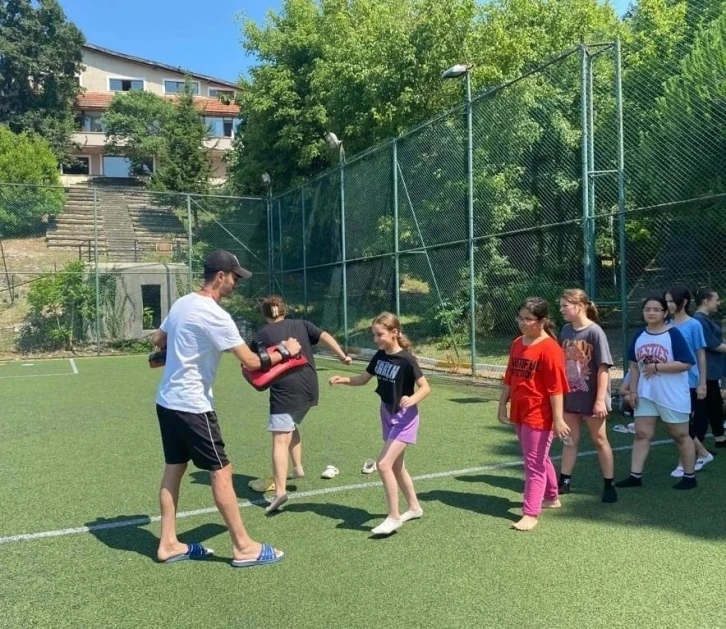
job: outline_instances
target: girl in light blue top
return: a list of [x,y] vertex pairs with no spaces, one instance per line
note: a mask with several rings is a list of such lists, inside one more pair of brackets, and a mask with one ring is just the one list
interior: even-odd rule
[[[667,304],[670,317],[670,323],[680,331],[684,338],[696,361],[688,371],[688,377],[691,400],[691,418],[694,414],[697,400],[703,400],[706,395],[706,343],[702,325],[688,314],[691,298],[691,292],[683,285],[674,285],[665,292],[664,296]],[[699,471],[707,464],[714,460],[713,455],[708,452],[696,436],[691,419],[689,430],[694,442],[697,457],[695,470]],[[671,473],[672,477],[681,478],[684,472],[682,463],[679,459],[678,465]]]

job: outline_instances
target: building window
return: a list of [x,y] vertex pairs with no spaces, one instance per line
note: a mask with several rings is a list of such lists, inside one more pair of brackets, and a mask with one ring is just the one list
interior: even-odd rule
[[203,118],[206,127],[210,136],[215,137],[234,138],[240,123],[240,120],[232,117],[212,117],[208,116]]
[[62,173],[66,175],[90,175],[90,158],[88,157],[79,156],[73,158],[73,161],[69,164],[62,165]]
[[142,295],[143,329],[158,329],[161,323],[161,287],[159,284],[141,285]]
[[109,90],[113,92],[144,91],[144,80],[132,79],[110,78],[109,81]]
[[[165,80],[164,83],[164,90],[165,94],[180,94],[184,93],[185,87],[185,81]],[[199,95],[200,91],[200,87],[199,82],[194,81],[190,82],[192,95]]]
[[88,112],[82,111],[76,115],[76,128],[77,130],[89,133],[104,133],[103,121],[102,118],[103,114],[99,112]]
[[146,158],[138,166],[133,169],[133,173],[138,176],[151,176],[154,172],[154,162],[153,158]]
[[233,90],[229,90],[209,87],[208,92],[208,96],[212,98],[218,98],[232,100],[234,99],[235,93]]

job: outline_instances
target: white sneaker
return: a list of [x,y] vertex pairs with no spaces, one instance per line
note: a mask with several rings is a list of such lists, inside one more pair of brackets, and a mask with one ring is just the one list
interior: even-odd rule
[[710,453],[706,456],[697,458],[695,466],[695,471],[702,471],[703,467],[714,460],[714,456]]
[[676,478],[682,478],[684,474],[684,468],[680,465],[679,465],[671,472],[670,476]]
[[414,510],[408,510],[401,515],[400,519],[402,524],[408,521],[421,518],[423,515],[423,510],[419,508],[420,509]]
[[381,524],[371,530],[372,535],[388,535],[392,533],[401,527],[402,523],[401,519],[395,519],[387,517]]

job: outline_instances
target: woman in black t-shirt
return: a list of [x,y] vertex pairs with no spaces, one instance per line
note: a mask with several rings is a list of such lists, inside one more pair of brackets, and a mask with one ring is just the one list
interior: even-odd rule
[[290,457],[293,464],[292,478],[300,478],[304,476],[299,426],[309,409],[318,404],[318,382],[312,346],[321,341],[347,365],[353,360],[346,355],[333,337],[307,320],[286,319],[287,306],[279,296],[270,296],[263,301],[261,311],[268,323],[257,334],[256,341],[268,347],[276,345],[283,339],[292,337],[299,340],[302,353],[309,362],[300,369],[290,371],[274,381],[270,388],[270,413],[267,429],[272,433],[272,450],[273,478],[256,479],[250,482],[250,487],[258,492],[275,491],[275,496],[266,509],[267,513],[278,510],[287,500],[286,483]]
[[[401,330],[400,322],[394,314],[384,312],[373,321],[372,328],[374,342],[378,349],[364,373],[351,378],[347,376],[332,376],[329,381],[330,385],[341,384],[360,386],[367,384],[373,377],[378,377],[376,390],[381,400],[380,412],[384,445],[377,462],[377,468],[384,486],[388,509],[388,515],[385,521],[371,531],[375,535],[387,535],[392,533],[408,520],[420,518],[423,514],[412,480],[405,467],[404,457],[407,444],[416,444],[419,419],[417,404],[430,393],[430,388],[416,360],[408,351],[410,343]],[[398,491],[400,487],[408,505],[408,510],[402,514],[399,513]],[[414,385],[419,389],[414,392]]]

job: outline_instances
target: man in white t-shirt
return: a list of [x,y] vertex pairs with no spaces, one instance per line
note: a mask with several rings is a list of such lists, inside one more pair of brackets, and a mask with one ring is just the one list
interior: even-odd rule
[[243,524],[232,480],[232,467],[227,458],[213,403],[212,386],[223,351],[229,351],[248,369],[266,369],[300,352],[301,347],[296,339],[290,338],[277,346],[277,352],[254,353],[243,341],[231,317],[217,302],[232,293],[240,279],[248,279],[252,274],[241,267],[236,257],[228,251],[218,250],[211,253],[205,261],[204,287],[177,300],[152,338],[156,346],[167,351],[164,374],[156,396],[157,411],[166,465],[160,489],[161,533],[157,556],[160,561],[166,563],[188,559],[202,559],[214,553],[198,543],[186,544],[179,542],[176,533],[176,514],[180,485],[190,459],[198,468],[209,471],[214,500],[230,532],[233,546],[233,566],[238,567],[275,563],[283,558],[283,553],[269,545],[256,542],[249,537]]

